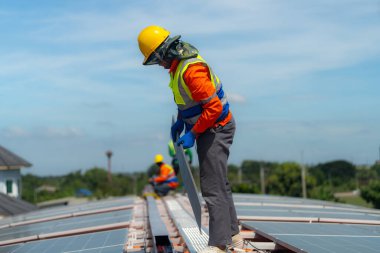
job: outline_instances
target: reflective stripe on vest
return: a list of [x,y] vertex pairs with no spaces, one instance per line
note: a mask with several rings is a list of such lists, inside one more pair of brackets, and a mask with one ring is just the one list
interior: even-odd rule
[[[169,167],[170,171],[169,169],[169,174],[167,176],[167,180],[163,181],[166,183],[174,182],[178,182],[178,178],[176,176],[173,168],[172,167],[165,164],[160,165],[162,166],[166,166]],[[161,170],[161,167],[160,168]]]
[[[229,109],[229,105],[225,94],[222,88],[222,85],[219,79],[201,56],[198,55],[196,58],[185,59],[180,61],[174,74],[170,74],[170,81],[169,86],[172,90],[174,97],[175,102],[184,121],[189,124],[194,125],[200,116],[203,110],[202,104],[209,102],[213,97],[218,96],[223,106],[223,110],[220,116],[216,122],[223,120],[228,114]],[[205,101],[197,102],[193,100],[191,93],[188,88],[183,78],[183,75],[189,66],[189,65],[195,63],[201,63],[208,68],[210,73],[211,81],[216,90],[216,93]]]

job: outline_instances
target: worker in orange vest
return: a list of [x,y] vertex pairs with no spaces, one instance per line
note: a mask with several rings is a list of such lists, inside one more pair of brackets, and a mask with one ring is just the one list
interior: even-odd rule
[[[228,251],[228,247],[242,248],[243,240],[239,233],[238,221],[229,182],[227,178],[227,162],[229,154],[229,149],[233,141],[235,130],[235,122],[229,108],[229,104],[220,80],[208,64],[199,54],[198,50],[192,45],[181,40],[179,36],[170,37],[170,32],[162,27],[153,25],[145,28],[141,31],[138,37],[139,48],[144,57],[143,65],[150,65],[157,64],[169,70],[170,80],[169,86],[172,91],[178,110],[177,120],[171,129],[172,138],[176,145],[183,145],[183,149],[190,148],[197,142],[197,151],[200,169],[201,192],[209,210],[209,238],[208,247],[204,248],[200,253],[219,253]],[[177,134],[181,134],[185,129],[185,134],[177,140]]]
[[166,196],[171,190],[175,190],[179,185],[177,176],[176,176],[173,168],[169,165],[165,163],[164,162],[164,158],[161,154],[157,154],[154,160],[155,164],[159,167],[159,171],[158,175],[153,177],[148,180],[152,184],[157,195],[162,196]]

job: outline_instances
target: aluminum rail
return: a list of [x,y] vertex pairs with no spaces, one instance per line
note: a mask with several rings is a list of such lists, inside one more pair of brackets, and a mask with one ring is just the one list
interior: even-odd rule
[[[199,196],[190,167],[186,160],[186,159],[182,145],[179,146],[174,143],[174,147],[176,152],[176,154],[175,154],[179,164],[179,170],[183,180],[183,183],[187,192],[188,197],[198,226],[198,227],[201,232],[201,210],[202,212],[201,204]],[[174,123],[174,116],[172,119],[172,126]],[[177,134],[177,140],[179,136]]]
[[164,202],[170,215],[178,230],[182,238],[183,238],[190,253],[194,253],[198,252],[207,246],[209,237],[208,234],[208,229],[201,227],[200,230],[196,222],[192,216],[178,203],[178,201],[173,198],[165,198]]
[[157,207],[156,201],[152,196],[148,196],[147,198],[148,206],[148,210],[149,222],[152,235],[153,245],[153,252],[156,253],[170,253],[174,252],[172,244],[169,237],[169,234],[164,223],[161,218],[159,211]]

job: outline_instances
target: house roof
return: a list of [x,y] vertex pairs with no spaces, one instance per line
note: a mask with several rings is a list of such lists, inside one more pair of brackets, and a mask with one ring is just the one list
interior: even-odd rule
[[7,195],[2,193],[0,193],[0,214],[5,216],[12,215],[20,214],[35,210],[37,210],[37,207],[27,202]]
[[19,156],[10,151],[5,148],[1,146],[0,147],[0,170],[3,169],[11,169],[23,167],[29,167],[33,165],[27,161]]

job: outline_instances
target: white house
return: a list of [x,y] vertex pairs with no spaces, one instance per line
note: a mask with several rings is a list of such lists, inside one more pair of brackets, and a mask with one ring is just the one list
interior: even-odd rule
[[3,193],[13,197],[20,198],[21,196],[22,189],[21,174],[20,170],[24,167],[29,167],[33,164],[31,164],[22,158],[1,146],[0,147],[0,193]]

